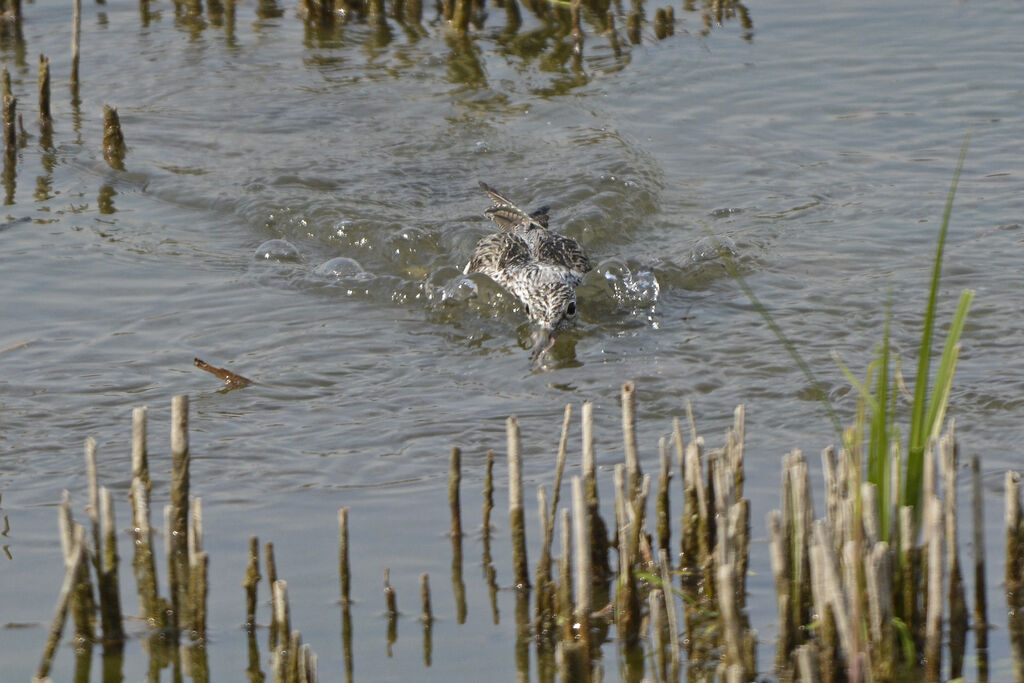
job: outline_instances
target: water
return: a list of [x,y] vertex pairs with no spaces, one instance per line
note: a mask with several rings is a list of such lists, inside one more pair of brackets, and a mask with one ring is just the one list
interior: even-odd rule
[[[495,7],[468,43],[447,39],[440,25],[409,32],[391,20],[386,35],[358,22],[325,34],[307,30],[291,5],[242,3],[232,24],[188,17],[169,3],[107,2],[83,7],[81,104],[75,109],[68,97],[70,6],[48,1],[25,5],[24,49],[8,35],[1,44],[30,139],[20,151],[0,230],[3,306],[0,348],[31,342],[0,355],[0,512],[8,517],[0,622],[32,625],[2,631],[0,669],[21,680],[34,671],[62,574],[55,507],[67,487],[81,520],[86,493],[81,445],[88,434],[100,441],[100,478],[114,490],[120,524],[126,526],[130,408],[148,404],[156,504],[166,502],[168,404],[175,393],[192,396],[193,492],[203,497],[212,567],[210,662],[215,679],[237,680],[246,669],[241,582],[250,534],[275,543],[280,575],[289,580],[293,622],[320,657],[321,674],[333,680],[341,666],[335,547],[337,507],[351,507],[356,675],[359,680],[452,680],[486,665],[504,680],[514,675],[512,597],[502,592],[500,625],[494,625],[480,572],[479,500],[486,449],[504,453],[504,418],[521,416],[527,492],[550,481],[563,404],[594,400],[600,461],[606,469],[620,458],[617,395],[622,380],[637,380],[643,465],[653,470],[658,439],[690,399],[703,434],[716,444],[740,401],[748,404],[748,486],[755,537],[750,609],[761,636],[759,667],[770,672],[774,635],[771,578],[761,520],[778,502],[778,458],[794,446],[814,454],[836,438],[812,390],[723,267],[714,244],[726,247],[848,420],[855,401],[830,352],[862,374],[881,335],[887,293],[892,291],[893,341],[908,354],[916,343],[938,225],[961,139],[973,132],[947,246],[940,316],[948,320],[960,289],[977,290],[951,401],[965,455],[981,454],[989,502],[986,512],[991,576],[1001,575],[1001,480],[1006,467],[1020,467],[1024,389],[1019,298],[1024,195],[1021,191],[1022,15],[997,3],[869,3],[814,6],[788,2],[750,6],[752,34],[735,17],[704,31],[700,12],[679,10],[675,37],[614,51],[585,11],[583,59],[575,64],[564,32],[524,11],[519,32],[503,32],[505,11]],[[485,180],[525,206],[551,205],[553,227],[580,240],[597,266],[580,289],[580,325],[561,339],[542,368],[528,364],[529,328],[518,305],[485,278],[460,274],[476,240],[491,230],[476,180]],[[458,626],[448,585],[446,458],[452,444],[463,448],[468,618]],[[40,51],[52,58],[55,126],[52,150],[42,150],[34,120],[35,58]],[[125,173],[109,170],[100,152],[102,104],[117,104],[129,147]],[[416,602],[422,572],[431,573],[437,623],[431,668],[423,665]],[[390,658],[386,651],[380,574],[387,565],[404,614]],[[260,382],[230,393],[192,365],[195,356]],[[510,582],[505,515],[496,511],[495,561],[502,586]],[[129,643],[125,678],[138,681],[147,666],[137,640]],[[1005,629],[992,633],[995,670],[1007,667]],[[998,581],[989,581],[991,620],[1003,627]],[[64,647],[54,679],[68,680],[74,661]],[[134,608],[133,583],[124,576],[123,602]],[[615,679],[614,648],[606,648],[606,677]]]

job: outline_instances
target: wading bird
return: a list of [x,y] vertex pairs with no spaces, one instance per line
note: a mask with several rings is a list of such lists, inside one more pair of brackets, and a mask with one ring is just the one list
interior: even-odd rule
[[477,244],[464,272],[483,272],[519,299],[528,315],[539,327],[533,334],[534,344],[531,359],[536,360],[554,345],[557,332],[571,326],[578,316],[575,289],[592,266],[581,245],[573,239],[548,230],[548,206],[531,213],[525,212],[487,184],[480,182],[480,186],[489,196],[493,205],[483,213],[496,223],[500,230],[481,239]]

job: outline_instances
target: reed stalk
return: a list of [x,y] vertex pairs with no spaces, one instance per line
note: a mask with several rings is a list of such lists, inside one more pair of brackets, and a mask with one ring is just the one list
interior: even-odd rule
[[506,431],[507,439],[509,482],[509,502],[510,534],[512,545],[514,583],[518,589],[530,589],[526,551],[526,535],[523,505],[520,442],[518,419],[513,416],[508,418]]
[[102,557],[98,571],[98,585],[104,646],[121,645],[125,638],[124,634],[119,590],[117,540],[113,505],[110,492],[106,487],[101,487],[99,493],[103,543]]
[[50,73],[50,60],[44,55],[40,53],[39,64],[38,83],[39,105],[39,115],[40,121],[44,127],[48,126],[52,126],[52,117],[50,103],[50,90],[51,86]]
[[256,629],[257,587],[261,577],[259,569],[259,544],[258,537],[251,535],[249,543],[249,560],[242,583],[246,596],[246,615],[244,627],[250,634]]
[[347,606],[350,602],[350,591],[351,583],[348,521],[349,507],[341,507],[338,512],[339,542],[339,578],[342,604]]

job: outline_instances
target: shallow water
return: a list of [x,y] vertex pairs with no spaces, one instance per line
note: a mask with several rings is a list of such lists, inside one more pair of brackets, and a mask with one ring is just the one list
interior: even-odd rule
[[[327,34],[308,30],[291,5],[241,3],[232,22],[190,18],[170,4],[112,1],[83,7],[81,103],[73,107],[68,94],[70,6],[48,1],[25,4],[24,49],[8,35],[0,44],[30,137],[19,153],[0,228],[3,307],[0,348],[32,342],[0,355],[0,510],[10,521],[0,586],[1,622],[36,625],[2,631],[0,668],[23,680],[35,669],[62,574],[55,507],[66,487],[81,518],[86,494],[81,444],[89,434],[100,442],[100,477],[114,491],[122,526],[128,516],[130,409],[148,404],[156,502],[166,501],[169,398],[185,392],[192,398],[193,492],[203,498],[213,575],[210,658],[214,679],[238,680],[246,667],[241,582],[250,534],[275,543],[280,575],[289,580],[293,622],[319,656],[322,676],[340,669],[335,511],[351,507],[357,679],[451,681],[486,664],[503,680],[514,675],[512,597],[502,592],[500,624],[494,626],[485,583],[473,563],[480,553],[479,504],[486,449],[504,454],[504,419],[521,416],[527,490],[549,483],[564,403],[594,400],[600,461],[607,468],[621,457],[617,397],[622,381],[637,380],[644,467],[654,469],[657,440],[691,400],[702,433],[715,445],[739,402],[748,404],[747,470],[755,543],[750,605],[761,638],[759,668],[770,673],[774,634],[770,571],[760,520],[778,504],[778,458],[794,446],[815,454],[836,437],[812,390],[719,260],[715,243],[723,243],[848,420],[855,402],[830,352],[862,373],[880,336],[891,290],[894,342],[914,349],[942,209],[962,137],[973,134],[951,225],[941,303],[947,320],[961,288],[977,290],[951,401],[965,456],[980,454],[989,494],[986,514],[991,576],[1001,576],[1001,472],[1020,465],[1024,415],[1020,266],[1024,229],[1021,13],[996,3],[871,3],[808,6],[791,2],[750,6],[752,33],[735,18],[704,31],[700,12],[679,10],[675,36],[659,42],[648,25],[639,44],[616,53],[585,12],[583,58],[574,63],[564,27],[525,13],[518,33],[505,30],[504,10],[494,7],[469,42],[454,41],[429,20],[419,33],[390,20],[386,35],[356,21]],[[485,278],[460,274],[476,240],[491,230],[479,178],[526,206],[551,205],[553,226],[581,241],[598,266],[580,288],[580,322],[539,369],[528,364],[529,327],[519,306]],[[458,626],[448,586],[446,471],[450,446],[462,447],[469,617]],[[55,126],[52,148],[43,149],[34,120],[38,52],[52,58]],[[102,104],[117,104],[129,149],[124,173],[108,169],[101,154]],[[431,573],[437,624],[431,668],[423,666],[415,597],[422,572]],[[380,579],[387,565],[403,611],[397,642],[387,656]],[[998,582],[989,580],[994,667],[1005,670],[1008,655]],[[229,393],[191,363],[194,356],[254,378],[259,384]],[[495,512],[498,583],[510,584],[505,517]],[[147,665],[136,642],[129,643],[125,679],[138,680]],[[64,647],[54,679],[69,679],[74,660]],[[614,648],[606,648],[606,678],[615,679]],[[134,606],[134,584],[123,576],[125,605]],[[286,240],[296,253],[281,255],[267,240]]]

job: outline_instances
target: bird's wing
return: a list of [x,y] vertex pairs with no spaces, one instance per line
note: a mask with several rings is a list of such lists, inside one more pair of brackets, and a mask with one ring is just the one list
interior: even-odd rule
[[529,228],[533,224],[546,228],[548,207],[545,207],[531,215],[520,208],[499,192],[480,180],[479,185],[489,196],[494,205],[484,212],[486,216],[492,220],[504,231],[515,231],[518,227]]
[[465,272],[480,272],[487,275],[499,283],[503,283],[508,279],[511,269],[524,265],[530,260],[530,249],[524,240],[515,234],[504,232],[498,232],[483,237],[477,244],[466,268]]
[[537,259],[541,262],[561,266],[571,271],[580,278],[586,273],[592,269],[592,265],[581,245],[574,239],[553,233],[548,233],[545,239],[540,240],[537,245]]

